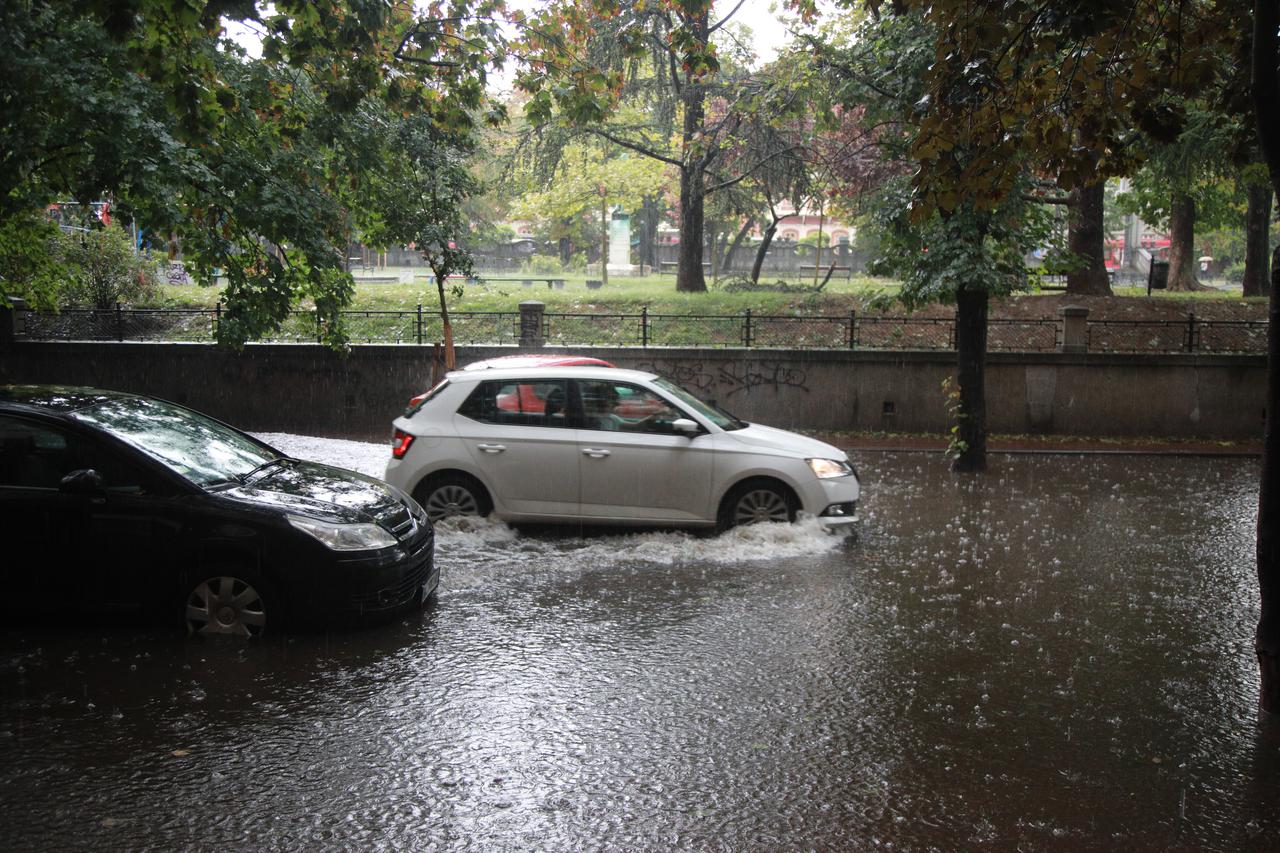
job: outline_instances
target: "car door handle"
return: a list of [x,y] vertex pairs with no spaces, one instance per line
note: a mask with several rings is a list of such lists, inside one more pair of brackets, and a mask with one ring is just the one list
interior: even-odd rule
[[479,449],[487,453],[500,453],[506,450],[506,446],[499,444],[485,444],[483,443],[478,445],[478,449]]
[[593,458],[602,458],[611,455],[609,450],[604,448],[592,448],[583,448],[582,453]]

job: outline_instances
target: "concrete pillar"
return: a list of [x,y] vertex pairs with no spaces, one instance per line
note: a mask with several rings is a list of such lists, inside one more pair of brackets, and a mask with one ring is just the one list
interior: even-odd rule
[[1059,311],[1061,318],[1061,340],[1058,351],[1075,353],[1087,351],[1088,334],[1087,327],[1087,318],[1090,312],[1087,308],[1076,306],[1064,306]]
[[525,347],[540,347],[544,346],[543,329],[545,304],[539,301],[526,301],[519,303],[520,315],[520,346]]
[[25,334],[25,329],[27,308],[25,300],[10,295],[7,306],[0,303],[0,347],[5,347],[13,345],[17,338]]

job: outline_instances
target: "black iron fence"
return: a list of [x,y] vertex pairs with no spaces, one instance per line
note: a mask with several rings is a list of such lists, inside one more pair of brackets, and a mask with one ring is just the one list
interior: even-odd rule
[[[543,313],[535,324],[546,344],[572,346],[631,346],[820,349],[952,350],[955,346],[955,320],[948,317],[889,316],[851,312],[846,315],[767,315],[749,311],[730,315],[682,315],[649,313],[646,309],[637,314]],[[121,306],[108,310],[69,308],[56,313],[26,312],[21,333],[28,340],[216,341],[222,309],[134,309]],[[1087,349],[1092,352],[1153,353],[1186,352],[1219,353],[1265,353],[1267,326],[1264,320],[1201,320],[1190,314],[1183,320],[1087,320]],[[352,343],[429,344],[443,339],[442,313],[418,307],[410,310],[353,310],[340,313]],[[1049,353],[1061,348],[1064,326],[1054,319],[989,319],[988,350]],[[473,345],[521,344],[520,312],[450,312],[455,343]],[[261,338],[261,342],[316,342],[322,333],[315,311],[292,311],[278,330]]]

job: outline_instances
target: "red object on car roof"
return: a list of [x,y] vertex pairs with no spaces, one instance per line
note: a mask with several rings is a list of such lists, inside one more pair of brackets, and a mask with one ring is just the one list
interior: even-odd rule
[[474,362],[465,366],[462,370],[547,367],[570,366],[585,366],[616,367],[616,365],[599,358],[575,355],[510,355]]

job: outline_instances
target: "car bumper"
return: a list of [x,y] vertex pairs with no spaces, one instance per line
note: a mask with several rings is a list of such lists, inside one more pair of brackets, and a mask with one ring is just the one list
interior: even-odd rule
[[375,556],[335,561],[331,568],[327,594],[321,607],[324,619],[341,623],[375,621],[397,615],[421,605],[438,586],[441,573],[434,559],[434,533],[428,533],[414,541]]
[[821,480],[815,480],[799,491],[804,511],[816,517],[821,524],[829,528],[843,528],[858,522],[856,511],[860,493],[860,486],[855,476],[850,476]]

